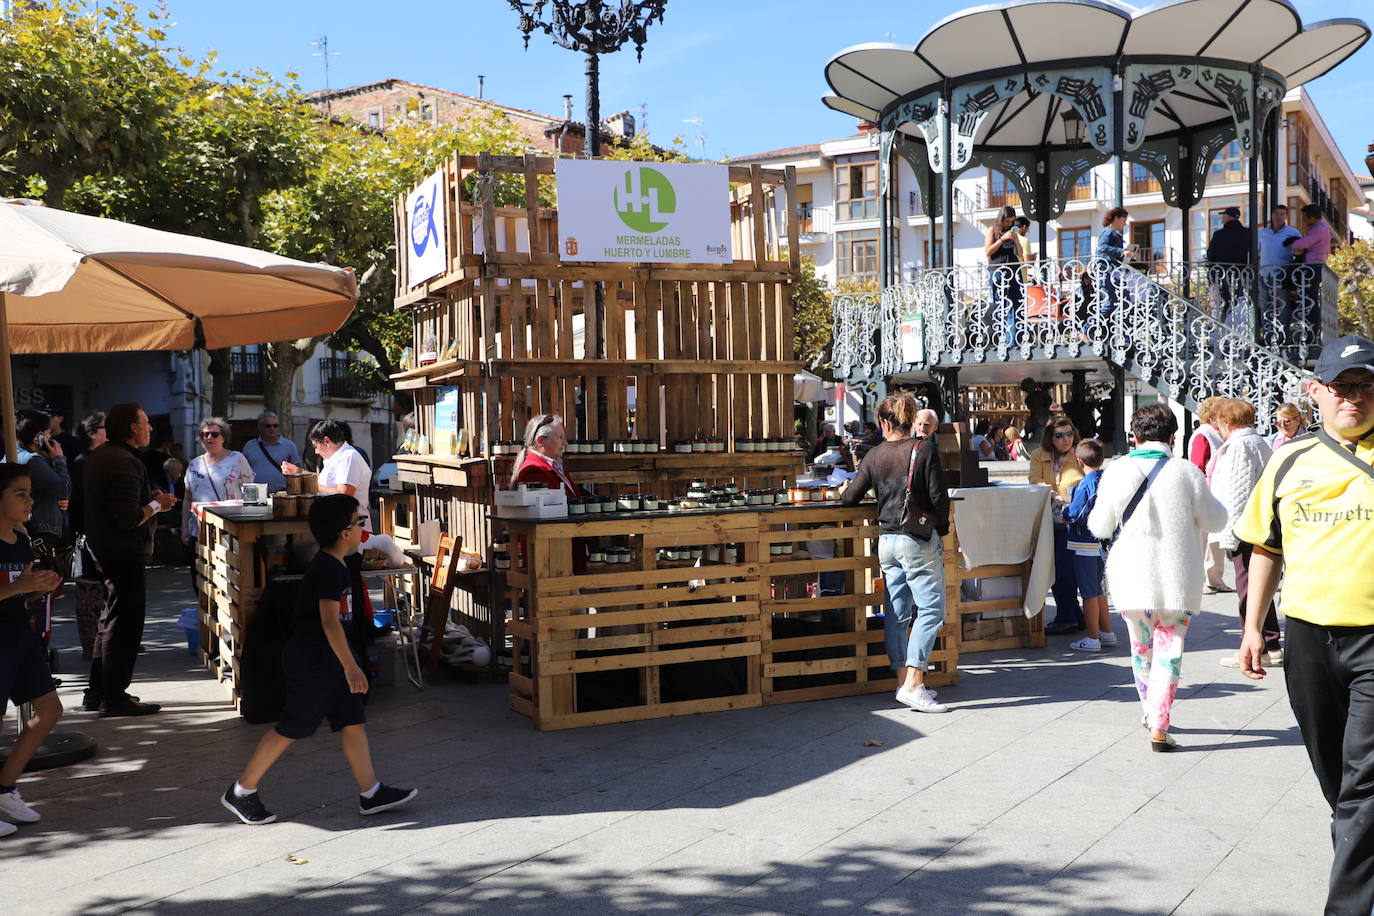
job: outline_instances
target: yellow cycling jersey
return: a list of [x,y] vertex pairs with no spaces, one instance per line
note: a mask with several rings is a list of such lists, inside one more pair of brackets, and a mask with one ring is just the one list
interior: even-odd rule
[[[1237,538],[1285,558],[1282,609],[1285,615],[1323,626],[1374,626],[1374,478],[1336,450],[1350,451],[1323,433],[1319,436],[1304,436],[1281,447],[1269,461],[1234,529]],[[1353,457],[1366,466],[1374,465],[1374,434],[1358,442]]]

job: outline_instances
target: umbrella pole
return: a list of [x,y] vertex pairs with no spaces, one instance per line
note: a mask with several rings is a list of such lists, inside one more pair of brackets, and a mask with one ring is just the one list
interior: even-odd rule
[[0,292],[0,411],[3,411],[3,432],[6,461],[13,462],[17,460],[16,421],[7,311],[5,292]]

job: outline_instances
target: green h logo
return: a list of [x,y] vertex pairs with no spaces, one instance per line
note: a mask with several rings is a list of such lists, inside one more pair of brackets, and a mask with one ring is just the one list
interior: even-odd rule
[[662,173],[652,168],[642,166],[627,170],[622,181],[615,189],[614,202],[617,213],[622,221],[631,229],[640,233],[651,233],[659,231],[668,225],[667,217],[676,211],[676,198],[673,185]]

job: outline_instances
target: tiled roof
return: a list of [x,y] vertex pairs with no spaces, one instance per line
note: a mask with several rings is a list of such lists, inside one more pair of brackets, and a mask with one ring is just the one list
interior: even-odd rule
[[320,102],[363,93],[382,88],[390,89],[396,84],[400,84],[465,99],[477,104],[486,105],[548,121],[554,124],[562,124],[562,118],[512,106],[489,99],[480,98],[443,88],[414,83],[410,81],[396,78],[390,78],[380,81],[335,89],[313,91],[306,94],[306,100],[313,102]]
[[778,149],[758,154],[746,156],[731,157],[730,162],[762,160],[766,159],[781,158],[811,153],[819,153],[821,143],[815,143]]

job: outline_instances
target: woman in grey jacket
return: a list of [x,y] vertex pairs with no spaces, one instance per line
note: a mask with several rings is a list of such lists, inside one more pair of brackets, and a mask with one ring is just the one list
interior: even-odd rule
[[72,482],[66,459],[60,444],[47,435],[50,423],[49,415],[30,410],[21,413],[17,431],[18,448],[17,455],[18,463],[26,464],[29,469],[34,503],[27,529],[30,535],[43,537],[54,549],[64,530],[64,508],[71,495]]

